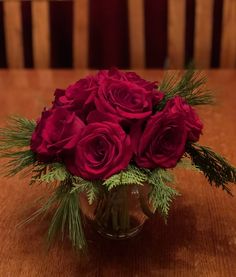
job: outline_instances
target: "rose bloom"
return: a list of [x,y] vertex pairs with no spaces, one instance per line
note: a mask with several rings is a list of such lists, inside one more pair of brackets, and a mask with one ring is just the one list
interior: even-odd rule
[[72,174],[89,180],[106,179],[112,175],[126,168],[130,161],[132,154],[131,144],[129,136],[124,132],[120,125],[110,122],[100,122],[88,124],[80,134],[76,147],[71,153],[66,161],[66,165],[68,169]]
[[151,82],[141,78],[141,77],[134,72],[124,72],[119,70],[115,68],[113,68],[109,70],[102,70],[98,72],[97,77],[98,81],[101,82],[106,78],[111,78],[123,81],[128,81],[146,89],[146,90],[151,91],[157,88],[157,82]]
[[95,109],[94,102],[94,98],[97,92],[98,88],[98,84],[96,76],[88,76],[88,77],[81,79],[74,84],[70,85],[66,90],[62,90],[58,89],[55,92],[55,99],[53,103],[53,107],[62,106],[66,107],[69,110],[73,111],[83,120],[85,120],[87,116],[90,111]]
[[183,113],[185,118],[185,121],[188,132],[188,140],[194,142],[198,141],[201,134],[202,133],[203,125],[194,109],[188,104],[187,104],[185,100],[179,96],[176,96],[168,101],[165,108],[167,110],[171,113]]
[[138,131],[131,134],[133,143],[136,148],[136,162],[140,167],[149,168],[154,168],[158,167],[167,168],[171,168],[175,166],[184,153],[187,140],[192,141],[197,141],[201,133],[203,126],[193,108],[186,103],[181,97],[177,96],[168,101],[163,111],[157,113],[150,118],[143,133],[140,140],[138,141],[139,136]]
[[159,103],[163,97],[163,93],[156,91],[156,82],[150,82],[143,79],[133,72],[123,72],[116,69],[98,71],[97,75],[88,77],[80,80],[74,84],[68,87],[65,91],[57,89],[55,93],[55,99],[53,103],[53,107],[60,106],[64,106],[73,111],[87,124],[88,123],[101,121],[124,122],[128,122],[128,126],[133,124],[129,120],[138,119],[144,119],[151,115],[153,106]]
[[95,98],[95,102],[96,110],[91,112],[88,116],[88,122],[100,121],[105,120],[109,120],[121,123],[126,122],[130,122],[129,125],[133,125],[132,124],[131,120],[142,120],[148,118],[152,114],[153,110],[153,104],[161,100],[164,95],[153,90],[149,91],[142,87],[134,83],[127,81],[118,80],[111,78],[104,78],[99,87],[97,94]]
[[163,111],[158,113],[150,118],[138,144],[135,161],[139,167],[153,169],[157,167],[166,168],[170,168],[174,167],[185,151],[185,146],[187,138],[187,129],[185,123],[185,119],[182,113],[173,113],[173,114]]
[[75,114],[74,112],[70,112],[66,109],[62,107],[58,107],[53,109],[44,111],[42,114],[41,118],[38,122],[34,132],[33,132],[31,140],[31,150],[36,153],[39,160],[45,162],[57,160],[60,160],[63,154],[67,151],[73,148],[77,142],[78,136],[84,124]]

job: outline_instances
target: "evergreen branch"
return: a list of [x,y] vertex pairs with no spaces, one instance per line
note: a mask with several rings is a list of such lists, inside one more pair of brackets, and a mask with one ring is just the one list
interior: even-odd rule
[[157,210],[162,214],[165,219],[168,215],[168,214],[172,200],[175,196],[179,195],[179,193],[174,189],[166,185],[166,183],[174,182],[173,181],[173,177],[171,173],[166,170],[162,169],[154,169],[148,179],[148,183],[151,185],[152,189],[149,195],[149,201],[153,207],[155,212],[155,210]]
[[5,158],[9,160],[4,164],[3,163],[2,172],[5,177],[10,177],[15,175],[24,170],[28,167],[35,164],[36,160],[35,153],[30,150],[25,150],[14,152],[12,152],[8,150],[7,152],[3,152],[0,154],[0,158]]
[[147,175],[144,170],[140,169],[137,167],[133,165],[129,165],[127,169],[120,172],[120,173],[112,175],[112,176],[103,182],[104,187],[105,186],[110,190],[117,186],[122,185],[143,185],[147,180]]
[[201,171],[192,161],[190,157],[184,157],[177,163],[177,167],[179,167],[189,170],[191,170],[199,172]]
[[40,183],[44,182],[41,179],[43,176],[47,174],[48,170],[48,164],[46,164],[36,163],[33,169],[32,168],[31,177],[30,185],[31,185],[37,182]]
[[57,208],[52,218],[47,235],[49,244],[50,245],[55,237],[60,231],[62,235],[63,240],[66,232],[67,232],[71,241],[73,245],[76,249],[85,250],[86,246],[86,241],[83,230],[81,215],[80,206],[77,193],[75,192],[71,192],[71,180],[67,179],[58,187],[56,189],[50,197],[42,206],[42,207],[35,212],[28,218],[19,224],[18,226],[21,226],[31,222],[40,216],[46,215],[50,209]]
[[27,119],[23,117],[15,116],[9,118],[9,120],[7,126],[3,128],[0,128],[0,150],[13,149],[13,148],[29,146],[30,144],[31,137],[36,125],[36,122],[32,120]]
[[99,193],[99,186],[103,183],[100,181],[91,181],[85,180],[79,177],[75,177],[74,175],[73,180],[73,187],[71,191],[71,193],[78,192],[78,193],[83,192],[85,192],[87,196],[88,202],[91,206],[97,198]]
[[63,164],[57,163],[47,164],[47,170],[46,172],[41,174],[37,179],[39,181],[49,183],[57,181],[62,181],[66,180],[69,176],[70,175],[66,168]]
[[158,110],[163,109],[167,101],[172,98],[178,95],[185,99],[186,102],[191,105],[197,105],[214,104],[213,96],[210,90],[206,89],[205,86],[207,79],[201,72],[197,72],[193,69],[187,69],[180,79],[179,73],[167,73],[160,84],[158,90],[165,92],[165,97],[158,106]]
[[236,183],[236,168],[229,164],[229,162],[223,157],[208,147],[202,146],[196,143],[187,145],[186,151],[190,156],[193,162],[203,173],[211,185],[215,184],[216,187],[222,187],[222,189],[227,191],[230,195],[231,194],[230,190],[227,186],[228,183]]

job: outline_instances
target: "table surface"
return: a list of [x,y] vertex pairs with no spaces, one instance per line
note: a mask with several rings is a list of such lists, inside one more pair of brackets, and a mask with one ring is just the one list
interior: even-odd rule
[[[175,200],[166,226],[158,215],[154,219],[147,221],[142,232],[136,237],[128,241],[119,242],[106,240],[91,231],[88,231],[90,254],[88,258],[82,258],[75,254],[71,248],[69,242],[58,243],[47,253],[44,237],[49,222],[49,218],[34,222],[20,229],[16,228],[17,223],[28,216],[35,208],[35,199],[48,193],[48,187],[36,185],[30,187],[26,180],[17,178],[9,179],[0,178],[0,276],[105,276],[109,277],[126,276],[218,276],[227,277],[236,276],[236,201],[220,189],[210,186],[201,174],[195,172],[178,170],[177,174],[178,180],[176,186],[182,195]],[[7,116],[11,114],[20,114],[27,117],[34,118],[38,117],[43,107],[50,104],[55,87],[62,88],[91,72],[86,70],[82,71],[50,70],[1,70],[0,75],[0,125],[2,126]],[[235,142],[236,134],[236,71],[224,70],[206,71],[209,79],[209,86],[215,93],[217,104],[209,107],[199,107],[198,111],[204,123],[205,127],[200,143],[207,145],[224,155],[236,166]],[[152,80],[159,80],[163,75],[163,71],[151,70],[137,71],[145,78]],[[236,187],[232,186],[232,191],[236,196]]]

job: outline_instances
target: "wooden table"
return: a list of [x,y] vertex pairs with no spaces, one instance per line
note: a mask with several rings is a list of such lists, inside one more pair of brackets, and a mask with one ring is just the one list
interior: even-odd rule
[[[37,185],[29,187],[26,180],[0,178],[0,276],[4,277],[27,276],[102,276],[107,277],[128,276],[216,276],[227,277],[236,276],[236,202],[234,198],[208,184],[201,174],[195,172],[177,171],[178,179],[177,189],[181,192],[182,196],[177,199],[172,207],[167,226],[159,216],[147,222],[142,233],[129,241],[116,242],[104,240],[91,231],[87,232],[91,251],[89,259],[83,259],[77,256],[72,250],[69,243],[57,244],[47,253],[43,237],[46,231],[49,217],[20,229],[15,229],[16,225],[33,211],[35,207],[34,200],[42,195],[47,194],[47,187]],[[69,84],[86,75],[89,71],[20,70],[10,71],[0,71],[0,125],[2,125],[7,115],[18,114],[32,118],[37,118],[45,105],[49,105],[55,88],[64,88]],[[216,91],[217,105],[210,107],[200,107],[198,111],[205,125],[204,133],[200,143],[210,146],[227,157],[236,166],[236,71],[219,70],[207,72],[209,79],[209,86]],[[160,79],[164,72],[152,70],[138,72],[144,77],[151,80]],[[236,187],[232,186],[232,191],[236,196]]]

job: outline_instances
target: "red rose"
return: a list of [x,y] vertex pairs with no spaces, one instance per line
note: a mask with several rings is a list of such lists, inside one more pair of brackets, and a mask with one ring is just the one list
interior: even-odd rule
[[162,92],[155,90],[157,83],[147,81],[141,78],[135,72],[123,72],[114,68],[110,70],[103,70],[97,73],[97,77],[99,88],[95,101],[96,109],[89,114],[87,120],[90,124],[92,122],[105,121],[122,122],[122,126],[129,127],[135,122],[132,120],[142,120],[147,118],[152,113],[153,105],[157,105],[162,100],[164,96]]
[[138,75],[134,72],[124,72],[119,70],[115,68],[113,68],[109,70],[101,70],[97,75],[98,80],[101,81],[105,78],[111,78],[119,80],[128,81],[146,89],[147,90],[151,91],[155,89],[157,86],[157,82],[151,82],[143,79]]
[[132,119],[142,119],[146,118],[151,115],[152,111],[152,102],[154,98],[154,92],[147,91],[143,88],[133,83],[126,81],[122,81],[110,78],[106,78],[100,85],[97,95],[95,98],[96,111],[94,112],[98,118],[102,115],[111,116],[114,121],[121,122],[126,121]]
[[65,91],[57,89],[55,93],[54,107],[57,106],[64,106],[68,109],[75,112],[81,119],[85,120],[87,116],[87,115],[91,110],[95,109],[94,104],[94,98],[97,92],[98,88],[98,84],[96,76],[88,76],[87,78],[81,79],[74,84],[70,85]]
[[[170,168],[174,167],[185,151],[185,147],[187,138],[187,130],[185,122],[185,116],[181,113],[169,113],[165,111],[162,111],[151,117],[148,122],[142,136],[141,137],[137,147],[135,161],[139,167],[148,168],[152,169],[157,167],[166,168]],[[135,137],[137,143],[137,133]]]
[[66,109],[62,107],[58,107],[44,112],[43,111],[42,116],[37,125],[35,130],[32,135],[31,142],[31,150],[37,154],[39,160],[43,161],[47,161],[58,160],[65,151],[71,149],[75,146],[79,134],[81,129],[84,125],[82,121],[76,116],[74,112],[70,112]]
[[73,174],[89,180],[105,179],[127,167],[130,161],[132,154],[130,139],[119,125],[111,122],[102,122],[98,123],[92,123],[86,126],[82,131],[75,149],[72,154],[73,154],[66,162],[68,170]]
[[168,110],[169,113],[181,113],[184,115],[187,128],[188,132],[188,140],[194,142],[198,141],[201,133],[202,133],[203,125],[195,111],[191,106],[186,103],[184,99],[179,96],[176,96],[168,101],[166,105],[165,110]]
[[68,87],[65,91],[57,89],[55,93],[55,99],[53,103],[53,107],[63,106],[72,111],[73,111],[86,123],[96,122],[105,120],[115,122],[122,122],[128,127],[134,123],[130,120],[137,119],[144,119],[151,115],[153,106],[158,104],[163,99],[163,93],[155,90],[156,86],[156,82],[150,82],[143,79],[133,72],[123,72],[116,69],[98,71],[97,75],[88,77],[80,80],[74,84]]

